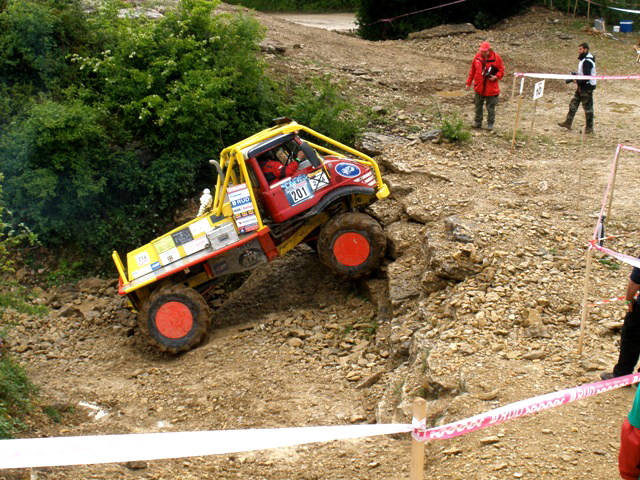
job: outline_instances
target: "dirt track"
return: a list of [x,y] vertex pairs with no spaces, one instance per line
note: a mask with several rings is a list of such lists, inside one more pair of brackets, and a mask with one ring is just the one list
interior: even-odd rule
[[[397,204],[402,204],[401,220],[423,236],[445,234],[444,219],[454,214],[470,225],[483,272],[435,293],[399,302],[390,317],[355,284],[338,280],[321,267],[312,251],[304,247],[256,272],[235,293],[219,292],[226,302],[216,310],[211,336],[203,346],[179,357],[161,356],[147,347],[108,285],[93,289],[53,292],[47,302],[59,304],[58,313],[20,330],[14,344],[46,398],[61,406],[90,402],[105,408],[109,415],[95,421],[79,406],[58,424],[44,422],[34,425],[33,436],[81,435],[372,423],[380,417],[380,401],[405,398],[419,391],[420,382],[398,381],[403,375],[413,378],[421,361],[417,337],[432,339],[423,362],[441,385],[457,384],[429,398],[434,421],[440,425],[529,397],[597,380],[599,372],[612,367],[617,353],[616,321],[622,318],[623,306],[616,304],[596,308],[591,314],[582,358],[575,354],[584,264],[584,248],[593,227],[616,144],[637,142],[634,125],[639,107],[636,82],[599,83],[596,93],[596,133],[582,147],[579,132],[561,130],[554,124],[563,119],[573,90],[562,82],[549,82],[538,106],[531,146],[511,152],[511,136],[517,103],[508,102],[512,71],[564,73],[576,69],[577,44],[587,39],[597,56],[599,74],[637,73],[631,45],[581,34],[563,14],[538,9],[488,32],[424,41],[371,42],[257,15],[268,28],[267,40],[286,47],[284,56],[268,56],[269,68],[302,76],[327,72],[345,81],[345,91],[363,105],[384,107],[386,132],[404,140],[386,147],[379,160],[390,167],[403,160],[410,166],[408,175],[385,171]],[[615,479],[620,424],[631,405],[635,389],[622,389],[465,436],[427,445],[426,478],[510,478]],[[149,462],[141,471],[116,464],[36,469],[37,478],[100,478],[407,479],[411,443],[407,436],[333,442],[229,455]],[[470,122],[472,97],[463,91],[469,63],[479,43],[488,38],[503,57],[508,68],[494,134],[478,130],[468,146],[434,145],[418,141],[418,133],[438,125],[437,111],[458,112]],[[635,254],[637,223],[630,202],[637,197],[638,174],[630,154],[621,167],[611,230],[632,235],[612,246]],[[623,295],[629,268],[614,270],[596,262],[591,301]],[[414,341],[402,357],[394,337],[401,330]],[[530,128],[532,103],[524,102],[522,130]],[[0,473],[0,478],[29,478],[27,471]],[[400,254],[385,266],[393,274],[403,262]],[[380,380],[360,390],[355,386],[381,372]],[[430,220],[414,221],[421,207]],[[59,314],[69,304],[80,311]],[[537,358],[524,358],[531,352],[544,352]],[[575,126],[584,124],[581,110]],[[578,176],[580,158],[585,169]]]

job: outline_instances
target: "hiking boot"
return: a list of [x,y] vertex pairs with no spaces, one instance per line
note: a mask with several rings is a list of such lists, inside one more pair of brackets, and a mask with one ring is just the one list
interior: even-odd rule
[[[609,380],[613,379],[618,377],[612,372],[603,372],[600,376],[601,380]],[[636,385],[635,384],[631,385],[632,384],[628,385],[622,388],[633,388],[631,387]]]
[[493,125],[492,123],[488,123],[486,128],[488,129],[486,130],[492,131],[493,129]]
[[557,124],[559,127],[568,128],[566,129],[571,130],[571,123],[570,123],[565,120],[566,121],[561,122]]
[[475,129],[479,129],[483,126],[481,125],[483,124],[475,122],[477,123],[473,123],[471,127]]
[[585,127],[585,134],[592,134],[593,132],[593,127]]

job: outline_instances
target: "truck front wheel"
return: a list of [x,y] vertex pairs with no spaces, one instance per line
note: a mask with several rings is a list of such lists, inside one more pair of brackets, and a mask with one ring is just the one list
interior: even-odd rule
[[177,353],[189,350],[200,343],[207,333],[211,320],[210,311],[203,297],[191,288],[176,284],[162,287],[151,294],[144,304],[139,313],[139,326],[149,343],[161,351],[172,353]]
[[371,217],[363,213],[350,212],[339,215],[327,221],[322,228],[318,240],[318,252],[320,261],[336,273],[353,278],[358,278],[368,275],[378,267],[383,259],[386,247],[386,238],[380,225]]

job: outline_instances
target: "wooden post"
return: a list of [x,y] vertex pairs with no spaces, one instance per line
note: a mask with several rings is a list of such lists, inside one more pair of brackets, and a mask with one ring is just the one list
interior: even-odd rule
[[590,2],[591,4],[590,0],[588,0],[587,3],[588,3],[588,7],[587,18],[589,21],[590,17]]
[[570,14],[570,12],[571,0],[568,0],[567,3],[567,16],[571,15]]
[[521,94],[520,97],[516,114],[514,129],[512,141],[511,150],[513,151],[515,147],[516,137],[518,127],[519,123],[520,113],[523,101],[523,97]]
[[620,150],[620,146],[618,146],[615,156],[614,163],[614,169],[612,181],[610,194],[609,195],[607,213],[607,218],[610,222],[611,218],[611,211],[614,192],[616,177],[617,177],[618,159]]
[[516,85],[516,81],[517,77],[514,75],[513,79],[512,88],[511,98],[510,101],[512,102],[514,98],[515,91]]
[[[425,446],[424,443],[412,439],[410,475],[410,480],[423,480],[424,476],[424,450]],[[427,403],[425,399],[419,397],[414,399],[413,404],[413,415],[414,419],[421,421],[426,418],[426,411]]]
[[575,2],[573,14],[573,18],[575,18],[577,9],[578,1],[578,0],[575,1]]
[[578,184],[576,199],[576,212],[580,212],[581,192],[582,175],[583,167],[583,163],[582,146],[584,142],[585,132],[585,126],[582,131],[581,141],[581,145],[579,157],[579,164],[578,169],[579,173]]
[[588,249],[587,256],[587,264],[583,292],[582,309],[580,331],[578,345],[578,355],[582,355],[583,348],[583,344],[586,321],[588,316],[588,307],[587,303],[589,290],[589,285],[591,270],[593,251],[592,247]]
[[527,142],[525,146],[526,147],[529,145],[533,132],[535,117],[537,106],[538,100],[537,98],[534,102],[534,106],[531,123],[529,135],[527,139]]

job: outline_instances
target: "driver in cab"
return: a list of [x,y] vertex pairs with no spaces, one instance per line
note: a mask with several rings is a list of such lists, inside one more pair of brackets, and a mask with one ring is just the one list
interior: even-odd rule
[[293,175],[298,170],[300,161],[304,160],[304,152],[301,150],[296,153],[292,152],[288,154],[285,149],[280,148],[275,151],[266,152],[258,158],[259,165],[269,185],[277,181]]

